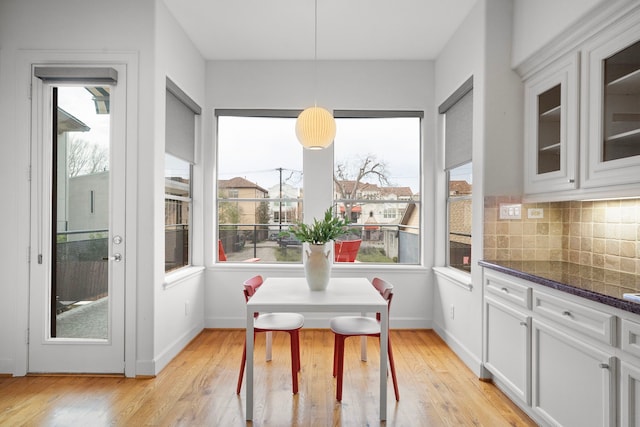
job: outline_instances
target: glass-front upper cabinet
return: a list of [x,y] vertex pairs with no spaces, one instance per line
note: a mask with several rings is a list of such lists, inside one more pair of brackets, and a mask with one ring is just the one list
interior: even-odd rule
[[640,182],[640,25],[637,24],[638,16],[627,17],[625,24],[616,26],[615,30],[596,38],[585,50],[585,59],[583,71],[590,77],[583,87],[585,95],[583,97],[583,138],[587,138],[583,155],[583,187],[597,187],[610,185],[631,184]]
[[525,81],[525,194],[538,193],[572,189],[576,188],[576,170],[578,138],[578,54],[573,54],[556,62]]

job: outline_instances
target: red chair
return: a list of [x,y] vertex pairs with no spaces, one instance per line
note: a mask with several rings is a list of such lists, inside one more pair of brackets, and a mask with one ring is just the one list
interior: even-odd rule
[[358,240],[340,241],[334,241],[334,262],[355,262],[358,251],[362,241],[359,238]]
[[[218,243],[218,260],[221,262],[226,262],[227,258],[221,241],[219,238]],[[255,262],[260,261],[260,258],[251,258],[243,260],[243,262]]]
[[[298,390],[298,373],[300,369],[299,331],[302,327],[304,322],[304,318],[301,314],[295,313],[266,313],[262,314],[256,314],[254,321],[254,341],[256,333],[281,331],[289,333],[291,341],[291,357],[293,394],[297,394]],[[263,283],[263,276],[257,275],[244,282],[244,289],[245,301],[249,300]],[[237,394],[240,394],[246,361],[246,340],[245,340],[241,364],[237,386]]]
[[[379,337],[380,340],[380,314],[378,313],[375,318],[362,316],[342,316],[333,318],[330,322],[330,328],[335,333],[333,376],[337,378],[336,399],[341,402],[342,396],[344,357],[344,345],[346,338],[354,336]],[[389,310],[393,294],[393,285],[382,279],[378,278],[374,278],[372,284],[388,303]],[[396,400],[399,401],[399,394],[391,342],[389,335],[388,346],[388,354]]]

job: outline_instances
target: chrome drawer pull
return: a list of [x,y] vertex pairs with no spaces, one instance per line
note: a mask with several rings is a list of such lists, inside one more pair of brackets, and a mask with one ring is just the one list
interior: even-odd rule
[[562,315],[565,316],[569,316],[569,317],[571,316],[571,312],[569,311],[563,311]]
[[509,292],[509,290],[505,287],[501,288],[501,289],[503,292],[508,294]]

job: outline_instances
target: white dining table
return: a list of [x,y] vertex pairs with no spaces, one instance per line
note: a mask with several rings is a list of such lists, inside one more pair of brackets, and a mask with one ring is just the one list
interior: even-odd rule
[[[246,420],[253,420],[254,394],[253,382],[254,376],[254,313],[265,312],[331,313],[349,314],[372,313],[380,313],[381,336],[380,341],[380,370],[379,377],[380,393],[380,420],[386,420],[387,404],[387,364],[388,332],[388,304],[367,278],[331,278],[327,288],[323,291],[310,291],[305,278],[267,278],[254,295],[247,301],[246,326]],[[331,371],[326,374],[331,375]]]

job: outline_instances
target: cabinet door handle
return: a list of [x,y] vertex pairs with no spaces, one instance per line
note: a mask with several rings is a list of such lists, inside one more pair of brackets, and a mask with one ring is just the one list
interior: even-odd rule
[[574,183],[575,181],[575,179],[571,178],[572,179],[568,179],[568,183]]
[[526,326],[524,327],[528,326],[527,322],[523,321],[521,321],[520,324],[522,326]]
[[571,316],[571,312],[569,311],[563,311],[562,315],[565,316],[571,317],[569,316]]
[[604,363],[600,363],[599,366],[600,368],[605,369],[609,369],[609,364]]

